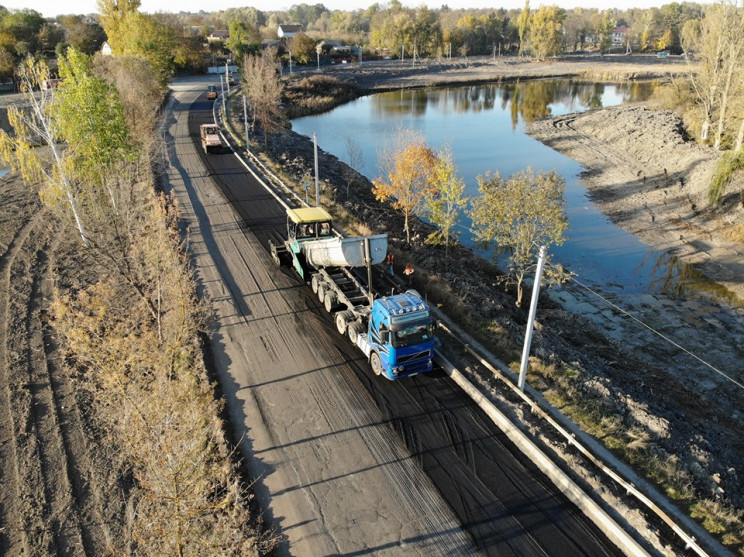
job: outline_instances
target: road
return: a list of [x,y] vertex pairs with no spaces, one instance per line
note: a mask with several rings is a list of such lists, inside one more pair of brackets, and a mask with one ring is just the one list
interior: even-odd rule
[[190,244],[200,285],[215,307],[216,323],[212,345],[216,367],[236,438],[255,479],[254,488],[267,518],[283,539],[279,554],[308,555],[346,554],[433,555],[619,555],[619,551],[524,458],[476,406],[443,374],[435,373],[393,383],[374,376],[359,353],[340,335],[309,289],[290,273],[278,270],[265,250],[266,240],[285,228],[284,210],[254,181],[232,154],[206,156],[197,148],[198,124],[211,119],[211,105],[205,98],[207,78],[175,81],[173,101],[168,113],[167,130],[170,164],[164,185],[175,193],[190,234]]

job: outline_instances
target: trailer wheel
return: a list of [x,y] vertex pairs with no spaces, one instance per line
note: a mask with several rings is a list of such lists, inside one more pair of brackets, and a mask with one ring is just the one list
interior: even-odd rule
[[311,279],[311,287],[313,292],[317,295],[321,282],[318,275],[314,274]]
[[335,321],[337,329],[340,334],[346,334],[347,330],[349,326],[349,321],[353,319],[353,313],[347,310],[338,312],[335,317]]
[[337,294],[332,291],[328,291],[325,296],[324,303],[326,311],[330,313],[337,309],[338,309],[337,304]]
[[356,345],[359,335],[363,329],[362,324],[356,321],[349,324],[347,328],[347,333],[350,340],[352,344]]
[[381,375],[382,371],[382,366],[381,361],[379,356],[376,352],[372,352],[370,356],[370,364],[373,371],[377,376]]
[[326,294],[326,292],[325,285],[321,284],[319,284],[317,292],[317,297],[321,304],[323,304],[325,300]]

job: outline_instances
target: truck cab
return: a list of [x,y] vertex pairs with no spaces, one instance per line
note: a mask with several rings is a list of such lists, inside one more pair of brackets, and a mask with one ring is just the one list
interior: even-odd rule
[[421,373],[431,371],[434,354],[434,322],[427,304],[414,289],[407,292],[374,300],[369,318],[366,338],[360,337],[360,342],[368,346],[359,345],[369,357],[371,367],[376,374],[381,374],[390,379],[398,379]]

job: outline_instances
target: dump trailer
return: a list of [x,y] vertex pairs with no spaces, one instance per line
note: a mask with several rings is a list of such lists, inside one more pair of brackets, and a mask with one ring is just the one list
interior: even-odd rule
[[200,131],[202,146],[206,154],[213,153],[218,153],[222,151],[222,141],[220,135],[220,127],[216,124],[202,124],[200,127]]
[[434,322],[428,305],[415,290],[384,297],[375,296],[371,287],[371,266],[383,262],[387,253],[387,235],[382,235],[348,238],[336,234],[333,229],[331,215],[321,207],[291,209],[287,210],[287,239],[280,243],[269,241],[271,254],[276,263],[291,265],[311,288],[327,311],[333,315],[338,333],[348,336],[352,344],[364,353],[374,373],[392,380],[431,371],[434,354]]

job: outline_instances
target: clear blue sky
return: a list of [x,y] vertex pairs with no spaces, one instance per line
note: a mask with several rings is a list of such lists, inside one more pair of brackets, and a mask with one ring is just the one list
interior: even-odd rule
[[[142,0],[140,11],[148,13],[184,11],[197,13],[201,10],[212,12],[234,7],[251,6],[264,11],[274,11],[288,8],[295,4],[305,3],[311,5],[321,3],[328,9],[350,10],[360,8],[366,8],[374,3],[374,0],[281,0],[214,0],[208,3],[201,0]],[[0,5],[10,9],[21,9],[28,8],[38,11],[46,17],[53,17],[59,14],[85,14],[97,12],[97,0],[0,0]],[[531,7],[535,8],[541,5],[557,5],[564,8],[580,7],[605,9],[612,8],[626,9],[633,7],[647,8],[660,6],[673,0],[530,0]],[[400,0],[404,6],[415,7],[424,3],[432,8],[438,8],[446,3],[451,9],[468,8],[520,8],[525,4],[523,0],[426,0]],[[385,4],[385,0],[377,0],[381,4]]]

